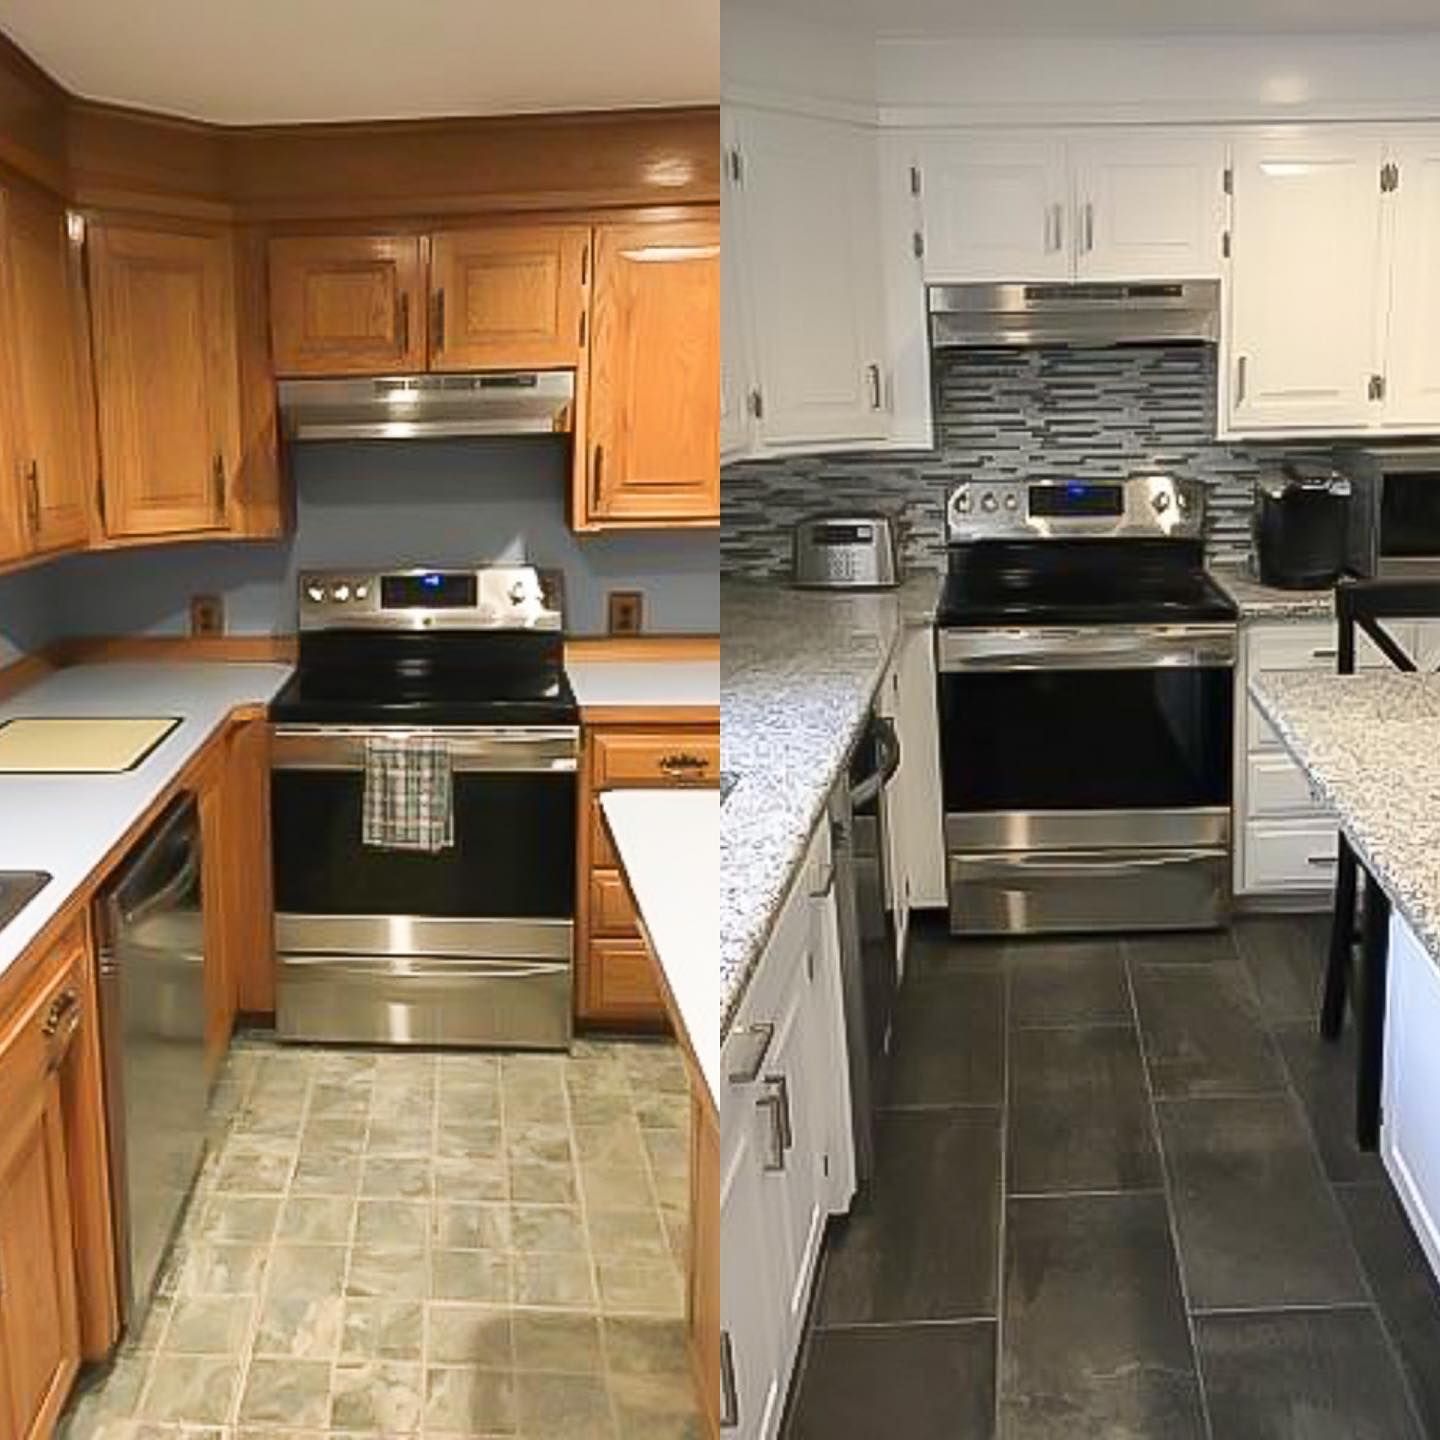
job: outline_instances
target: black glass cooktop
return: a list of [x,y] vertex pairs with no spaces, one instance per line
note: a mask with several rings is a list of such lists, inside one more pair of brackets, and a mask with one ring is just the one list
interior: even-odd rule
[[1236,620],[1237,607],[1205,571],[1201,545],[1169,540],[985,542],[953,547],[938,614],[939,624],[953,628],[1032,624],[1138,624]]

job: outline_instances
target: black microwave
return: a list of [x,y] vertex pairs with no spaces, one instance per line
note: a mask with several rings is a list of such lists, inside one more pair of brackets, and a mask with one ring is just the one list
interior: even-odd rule
[[1349,529],[1349,564],[1354,573],[1367,577],[1422,575],[1440,578],[1440,445],[1422,445],[1377,447],[1360,452],[1347,467],[1354,478],[1351,523]]

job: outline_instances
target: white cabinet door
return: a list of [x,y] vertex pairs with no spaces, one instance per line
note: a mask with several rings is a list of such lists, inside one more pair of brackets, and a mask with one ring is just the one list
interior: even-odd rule
[[1433,1271],[1440,1277],[1440,1116],[1433,1099],[1440,1090],[1440,1049],[1433,1041],[1440,1023],[1440,969],[1403,920],[1396,914],[1391,921],[1386,1011],[1380,1152],[1384,1163]]
[[1224,173],[1225,147],[1221,138],[1151,131],[1142,133],[1116,132],[1073,144],[1070,151],[1075,188],[1076,267],[1078,279],[1101,281],[1218,279],[1225,217]]
[[773,1271],[768,1254],[770,1239],[762,1194],[761,1160],[755,1149],[756,1127],[746,1122],[735,1127],[736,1141],[727,1149],[721,1184],[721,1264],[722,1384],[730,1393],[721,1397],[730,1403],[735,1424],[725,1426],[725,1433],[741,1440],[767,1440],[776,1433],[783,1409],[785,1378],[788,1374],[776,1325],[779,1308],[771,1287]]
[[927,137],[919,148],[925,228],[925,278],[932,283],[1068,280],[1072,270],[1070,195],[1064,143],[1060,138],[996,138],[977,135]]
[[947,903],[943,825],[943,781],[941,771],[934,630],[928,626],[909,630],[902,640],[895,705],[902,761],[892,788],[899,794],[899,849],[902,869],[908,881],[908,903],[911,908],[943,908]]
[[1371,379],[1379,373],[1382,280],[1381,239],[1381,169],[1386,154],[1379,138],[1341,128],[1293,127],[1289,130],[1238,138],[1234,147],[1233,251],[1228,358],[1229,426],[1235,432],[1312,428],[1319,431],[1360,427],[1380,419],[1380,401],[1371,397]]
[[752,356],[761,408],[755,429],[762,445],[783,447],[883,440],[888,428],[877,233],[878,183],[874,131],[843,123],[746,110],[736,116],[741,159],[741,270],[753,338]]
[[740,224],[740,154],[731,116],[722,112],[722,140],[723,180],[721,217],[722,233],[721,268],[722,292],[720,447],[722,460],[745,453],[751,442],[749,403],[750,379],[749,342],[746,329],[741,267]]
[[1440,347],[1435,339],[1440,332],[1440,131],[1396,145],[1393,154],[1398,170],[1398,189],[1394,195],[1394,257],[1389,312],[1389,339],[1387,348],[1385,422],[1388,428],[1408,430],[1440,430]]

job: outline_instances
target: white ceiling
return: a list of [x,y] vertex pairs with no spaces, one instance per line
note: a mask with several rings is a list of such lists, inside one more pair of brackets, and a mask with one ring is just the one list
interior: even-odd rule
[[303,122],[714,103],[719,95],[719,0],[123,0],[0,0],[0,29],[69,89],[87,97],[227,124]]
[[[828,23],[883,38],[951,38],[969,36],[1036,36],[1199,35],[1292,33],[1381,33],[1440,30],[1440,4],[1433,0],[1241,0],[764,0],[764,9],[798,19]],[[756,0],[734,0],[751,7]]]

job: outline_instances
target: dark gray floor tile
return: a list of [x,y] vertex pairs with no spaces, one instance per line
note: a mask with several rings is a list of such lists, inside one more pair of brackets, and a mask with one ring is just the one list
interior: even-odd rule
[[923,980],[960,972],[980,970],[999,971],[1003,966],[1007,942],[1003,939],[959,938],[952,936],[945,922],[927,917],[912,919],[906,965],[907,979]]
[[1004,1035],[1004,980],[999,972],[976,971],[920,982],[909,978],[900,997],[893,1038],[893,1055],[885,1103],[892,1105],[942,1105],[999,1104],[1003,1095]]
[[1216,964],[1233,963],[1237,958],[1233,932],[1223,929],[1210,931],[1162,932],[1129,936],[1123,941],[1126,957],[1131,963],[1152,964]]
[[1012,1036],[1007,1185],[1010,1193],[1153,1188],[1161,1184],[1161,1174],[1138,1040],[1132,1027],[1088,1027],[1084,1028],[1019,1030]]
[[966,1324],[868,1328],[817,1332],[812,1336],[785,1432],[787,1440],[872,1440],[886,1436],[915,1440],[989,1440],[994,1430],[995,1324],[989,1321]]
[[1383,1168],[1375,1152],[1361,1152],[1355,1140],[1356,1049],[1353,1025],[1347,1027],[1338,1043],[1322,1041],[1312,1019],[1277,1026],[1274,1034],[1292,1083],[1305,1108],[1328,1179],[1336,1183],[1384,1183]]
[[1350,1230],[1378,1306],[1401,1358],[1426,1435],[1440,1435],[1440,1288],[1396,1198],[1387,1185],[1376,1187],[1343,1187],[1338,1191]]
[[1011,1201],[1007,1208],[1007,1244],[1001,1387],[1001,1433],[1008,1440],[1072,1440],[1081,1436],[1152,1436],[1175,1440],[1203,1436],[1198,1386],[1163,1198],[1155,1194]]
[[1009,1009],[1012,1026],[1041,1026],[1128,1023],[1132,1020],[1120,943],[1114,940],[1058,940],[1038,938],[1014,942],[1006,951],[1006,966],[1010,979]]
[[1330,916],[1307,914],[1248,918],[1236,923],[1235,934],[1237,948],[1258,996],[1262,1017],[1269,1023],[1317,1019],[1319,1011],[1329,940]]
[[1200,1317],[1197,1322],[1197,1343],[1215,1440],[1420,1440],[1402,1382],[1372,1309],[1356,1309]]
[[847,1221],[831,1230],[816,1321],[819,1325],[992,1317],[995,1313],[998,1260],[1000,1119],[998,1111],[961,1110],[887,1111],[881,1121],[875,1178]]
[[1191,1305],[1196,1309],[1342,1304],[1365,1299],[1363,1284],[1343,1221],[1292,1099],[1281,1097],[1161,1102],[1158,1107],[1164,1158],[1169,1170],[1181,1258]]
[[1284,1087],[1284,1073],[1273,1045],[1259,1021],[1247,979],[1238,964],[1177,967],[1137,964],[1132,971],[1144,1052],[1156,1096],[1168,1097],[1273,1093]]

